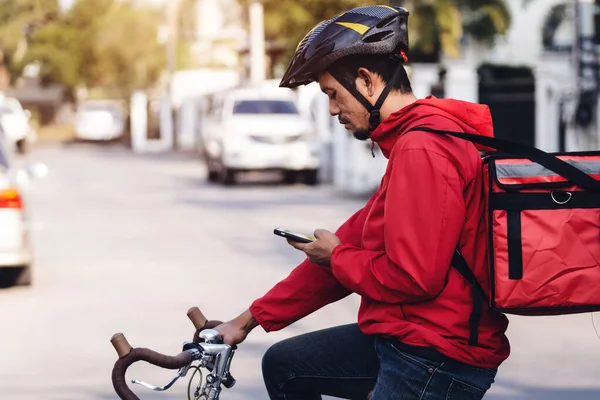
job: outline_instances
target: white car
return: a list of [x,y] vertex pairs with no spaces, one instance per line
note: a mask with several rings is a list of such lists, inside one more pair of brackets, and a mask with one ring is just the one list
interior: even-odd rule
[[21,285],[30,285],[32,281],[32,272],[33,254],[29,228],[30,224],[28,217],[26,195],[26,187],[30,178],[44,177],[46,170],[46,166],[38,163],[32,164],[26,169],[16,168],[13,163],[12,151],[8,148],[5,134],[0,130],[0,286]]
[[25,153],[28,146],[36,140],[36,134],[30,123],[31,113],[23,108],[21,104],[16,98],[10,97],[0,97],[0,124],[3,130],[9,145],[15,148],[21,153]]
[[124,107],[119,101],[107,100],[85,100],[77,108],[74,130],[75,138],[79,140],[94,141],[109,141],[121,138],[124,134],[126,129],[126,115]]
[[283,172],[285,181],[291,184],[299,178],[307,184],[317,184],[319,163],[317,143],[314,125],[309,115],[304,115],[299,111],[295,92],[286,88],[251,87],[231,90],[214,97],[208,115],[203,122],[201,147],[208,172],[208,180],[231,184],[235,183],[237,172],[274,170]]

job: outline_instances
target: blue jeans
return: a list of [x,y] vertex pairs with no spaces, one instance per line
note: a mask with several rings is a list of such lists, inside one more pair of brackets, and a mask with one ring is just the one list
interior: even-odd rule
[[325,395],[354,400],[365,400],[372,390],[372,400],[481,400],[494,381],[497,370],[475,367],[447,359],[429,359],[399,350],[400,344],[393,339],[365,335],[359,329],[357,324],[350,324],[309,333],[287,339],[273,345],[266,352],[262,360],[263,377],[271,400],[317,400]]

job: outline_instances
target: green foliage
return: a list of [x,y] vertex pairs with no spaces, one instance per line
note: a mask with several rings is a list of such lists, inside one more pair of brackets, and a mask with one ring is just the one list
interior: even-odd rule
[[[71,94],[77,86],[82,85],[91,89],[101,87],[119,97],[128,96],[133,89],[149,87],[157,81],[165,65],[165,50],[163,44],[158,43],[158,26],[165,21],[161,10],[145,7],[122,0],[77,0],[68,11],[60,14],[56,0],[3,0],[0,5],[0,40],[13,76],[18,76],[23,67],[31,62],[38,61],[41,65],[40,75],[43,83],[61,82]],[[27,41],[26,51],[22,58],[11,57],[26,37]],[[23,27],[32,26],[28,35],[23,35]]]
[[5,68],[12,73],[18,72],[18,62],[13,62],[14,56],[20,45],[23,51],[25,43],[24,40],[28,33],[32,31],[37,27],[57,19],[59,15],[59,9],[58,0],[2,0],[0,3],[0,52],[2,55],[2,62],[0,62],[0,68]]
[[[139,10],[122,3],[114,3],[98,22],[94,51],[95,61],[91,66],[94,78],[93,85],[116,89],[120,88],[127,93],[139,88],[144,88],[156,81],[164,67],[164,49],[157,41],[157,25],[161,22],[158,15],[150,13],[145,14]],[[98,0],[85,0],[95,2]]]
[[[300,40],[319,22],[355,7],[373,5],[400,5],[409,9],[409,32],[411,43],[411,53],[436,56],[440,51],[451,57],[457,57],[460,53],[460,40],[465,34],[479,41],[491,45],[496,36],[506,33],[510,24],[510,14],[504,0],[411,0],[399,1],[365,0],[361,1],[347,0],[262,0],[265,11],[265,35],[268,40],[284,46],[288,50],[282,59],[288,61]],[[246,10],[253,0],[241,0]]]
[[511,21],[511,16],[507,5],[504,0],[430,0],[426,1],[415,0],[404,2],[406,7],[412,12],[409,21],[409,32],[411,39],[411,48],[416,52],[428,54],[439,52],[454,58],[460,56],[460,41],[465,36],[471,38],[478,42],[491,46],[498,35],[503,35],[508,31]]

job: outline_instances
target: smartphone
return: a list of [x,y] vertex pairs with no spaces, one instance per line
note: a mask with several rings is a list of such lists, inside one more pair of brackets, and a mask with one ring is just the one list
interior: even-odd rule
[[294,241],[305,243],[310,243],[316,240],[314,237],[312,237],[302,234],[294,232],[280,228],[276,228],[275,230],[274,228],[274,234],[288,239]]

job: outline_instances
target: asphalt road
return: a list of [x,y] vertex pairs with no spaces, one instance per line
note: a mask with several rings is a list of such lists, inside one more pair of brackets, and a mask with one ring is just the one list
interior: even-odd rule
[[[268,176],[251,176],[241,185],[230,189],[205,183],[201,163],[189,155],[173,154],[135,155],[120,147],[83,144],[39,145],[25,160],[45,161],[50,170],[48,177],[31,185],[30,194],[36,261],[33,287],[0,289],[0,398],[14,400],[116,399],[109,378],[116,355],[109,341],[112,333],[123,332],[134,347],[149,347],[165,353],[179,353],[183,341],[191,339],[193,328],[186,316],[188,308],[197,304],[210,319],[227,319],[236,315],[292,270],[303,256],[272,233],[274,227],[281,226],[307,232],[319,227],[333,230],[366,200],[346,197],[328,187],[280,186]],[[597,400],[600,396],[600,342],[589,314],[555,317],[511,317],[509,333],[513,355],[502,365],[495,384],[485,400]],[[358,298],[353,296],[327,307],[280,332],[266,334],[258,327],[235,354],[232,370],[238,382],[234,389],[224,391],[223,399],[267,399],[260,372],[261,355],[271,343],[302,332],[355,321]],[[128,375],[162,386],[173,376],[173,372],[136,364]],[[187,382],[180,381],[166,393],[155,393],[139,387],[135,391],[144,399],[184,399]],[[595,316],[596,325],[600,331],[600,316]]]

